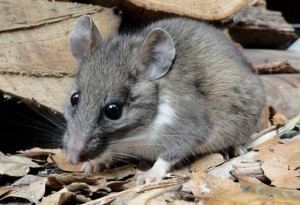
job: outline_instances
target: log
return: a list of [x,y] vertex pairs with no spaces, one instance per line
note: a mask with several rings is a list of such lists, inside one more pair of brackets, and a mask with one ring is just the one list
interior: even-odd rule
[[72,77],[65,76],[61,78],[53,77],[42,77],[23,75],[19,75],[9,74],[7,75],[0,75],[0,91],[9,96],[17,96],[21,97],[25,101],[30,104],[37,104],[35,103],[41,104],[55,111],[62,113],[64,104],[66,101],[73,81]]
[[233,15],[235,13],[241,8],[247,5],[252,5],[256,4],[259,0],[216,0],[212,1],[202,0],[187,0],[183,2],[178,0],[168,0],[166,1],[154,0],[89,0],[94,4],[98,4],[105,7],[114,8],[122,14],[122,18],[121,31],[127,32],[132,30],[133,31],[140,27],[143,27],[151,22],[166,18],[180,16],[209,21],[217,21],[217,23],[221,20],[228,17]]
[[176,0],[167,0],[163,1],[155,0],[129,0],[127,1],[139,7],[141,7],[150,10],[159,11],[163,11],[169,13],[176,14],[180,16],[186,16],[199,19],[208,20],[218,20],[223,19],[230,16],[236,12],[242,7],[248,4],[248,0],[217,0],[211,1],[187,0],[183,2]]
[[[128,0],[124,1],[120,0],[118,1],[99,0],[100,4],[107,6],[117,6],[123,8],[130,8],[135,7],[135,13],[129,12],[133,15],[139,15],[144,13],[142,10],[161,12],[178,15],[179,16],[185,16],[193,18],[206,20],[213,21],[220,20],[230,16],[236,12],[242,7],[249,4],[257,0],[216,0],[212,1],[202,0],[188,0],[184,1],[176,0]],[[97,1],[94,2],[97,3]]]
[[[264,75],[260,75],[266,92],[267,98],[267,104],[275,108],[279,112],[284,114],[289,117],[292,117],[300,113],[300,74],[293,74],[281,73],[283,74]],[[265,65],[266,66],[271,65],[275,65],[279,62],[285,62],[293,68],[295,72],[300,72],[300,52],[290,51],[277,50],[265,49],[244,49],[243,53],[248,60],[254,67],[259,66]],[[282,71],[288,71],[283,69]]]
[[290,118],[300,113],[300,74],[280,74],[276,75],[262,75],[260,76],[263,82],[267,98],[267,104],[275,108],[275,110],[285,115]]
[[246,0],[240,1],[216,0],[212,1],[202,0],[189,0],[185,1],[171,0],[164,1],[156,0],[116,0],[112,1],[106,0],[94,0],[92,2],[111,7],[116,7],[122,11],[123,15],[123,19],[122,30],[128,31],[137,27],[141,27],[147,24],[160,19],[176,16],[183,16],[201,20],[209,21],[219,27],[221,26],[232,38],[235,41],[246,47],[274,48],[285,47],[292,43],[297,37],[294,28],[286,22],[281,13],[277,11],[270,11],[266,9],[266,0]]
[[265,63],[254,65],[253,64],[253,68],[255,72],[255,73],[260,74],[276,74],[293,73],[300,73],[293,67],[285,60],[286,61],[281,61],[269,63]]
[[[287,23],[280,12],[267,10],[261,6],[257,7],[248,7],[243,8],[230,18],[232,22],[227,25],[228,31],[232,39],[240,44],[245,47],[276,48],[288,45],[297,39],[297,36],[294,29],[291,25]],[[228,21],[228,19],[225,20]]]
[[273,64],[277,62],[286,62],[294,69],[299,72],[300,72],[300,52],[292,51],[275,50],[267,49],[244,49],[243,52],[246,57],[253,65]]

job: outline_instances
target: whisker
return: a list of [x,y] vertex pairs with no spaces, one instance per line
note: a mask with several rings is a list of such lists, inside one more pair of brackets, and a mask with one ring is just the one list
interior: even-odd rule
[[137,156],[130,154],[126,153],[114,152],[110,152],[119,156],[125,157],[136,158],[137,158]]
[[66,125],[66,123],[58,118],[55,114],[50,111],[46,111],[44,110],[38,109],[34,106],[29,104],[27,104],[27,107],[39,115],[47,120],[53,125],[63,130],[65,129]]
[[19,123],[15,121],[4,120],[0,120],[3,122],[16,125],[25,127],[34,129],[35,130],[41,131],[45,133],[52,134],[52,135],[55,134],[62,134],[58,132],[56,132],[53,130],[50,131],[49,129],[46,129],[46,127],[39,127],[31,125],[32,124]]

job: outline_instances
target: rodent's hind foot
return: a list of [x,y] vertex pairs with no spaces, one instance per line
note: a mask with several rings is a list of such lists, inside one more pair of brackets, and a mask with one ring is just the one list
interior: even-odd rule
[[104,170],[105,169],[109,169],[111,164],[111,161],[104,161],[103,159],[97,158],[83,163],[82,168],[81,166],[81,171],[87,174],[92,173],[98,173]]

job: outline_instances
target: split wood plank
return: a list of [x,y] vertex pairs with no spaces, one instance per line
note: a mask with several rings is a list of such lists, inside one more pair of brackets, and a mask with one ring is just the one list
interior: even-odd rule
[[66,76],[62,78],[48,77],[40,77],[21,75],[0,75],[0,89],[4,91],[4,93],[9,94],[15,95],[21,97],[25,99],[29,102],[36,102],[61,113],[63,112],[63,108],[68,96],[74,79]]
[[236,12],[242,7],[251,4],[248,2],[253,2],[253,0],[209,0],[211,1],[203,0],[185,0],[187,1],[175,0],[128,0],[126,1],[120,1],[119,4],[125,4],[130,3],[138,7],[138,8],[142,8],[148,10],[157,11],[174,14],[181,16],[186,16],[199,19],[208,20],[212,20],[214,21],[223,19],[230,16]]
[[243,52],[244,54],[249,60],[253,65],[258,65],[269,64],[279,62],[286,62],[290,64],[294,69],[300,72],[300,52],[294,51],[275,50],[269,49],[244,49]]
[[294,117],[300,113],[300,74],[280,74],[276,75],[262,75],[261,77],[265,90],[267,98],[267,104],[275,108],[279,112],[289,117]]
[[[281,12],[268,10],[260,6],[258,7],[252,7],[248,6],[241,9],[234,15],[230,17],[231,21],[227,27],[230,35],[233,40],[239,43],[245,47],[252,47],[277,48],[282,47],[288,45],[297,39],[297,36],[293,27],[289,24],[286,21],[282,15]],[[227,18],[226,21],[230,21]]]

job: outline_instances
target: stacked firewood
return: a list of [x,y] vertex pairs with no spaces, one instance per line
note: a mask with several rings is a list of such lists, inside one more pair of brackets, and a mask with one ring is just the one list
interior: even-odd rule
[[[267,10],[265,0],[217,0],[213,1],[199,0],[188,0],[184,1],[168,0],[163,1],[151,0],[100,0],[80,1],[88,4],[82,4],[75,0],[64,1],[2,0],[0,4],[0,47],[0,88],[4,94],[21,97],[32,103],[37,102],[58,112],[62,112],[62,104],[68,92],[72,78],[76,71],[76,64],[70,53],[67,38],[77,19],[82,15],[87,14],[91,15],[101,30],[102,36],[107,37],[117,32],[134,30],[158,19],[176,16],[182,16],[209,22],[220,28],[239,45],[247,58],[254,66],[255,72],[261,74],[267,91],[269,104],[281,112],[291,117],[300,110],[299,75],[294,75],[300,71],[299,52],[290,52],[282,50],[261,50],[263,49],[286,48],[298,38],[293,27],[287,23],[280,12]],[[246,49],[255,47],[260,49]],[[39,52],[35,52],[38,47]],[[287,102],[290,106],[286,107]]]

